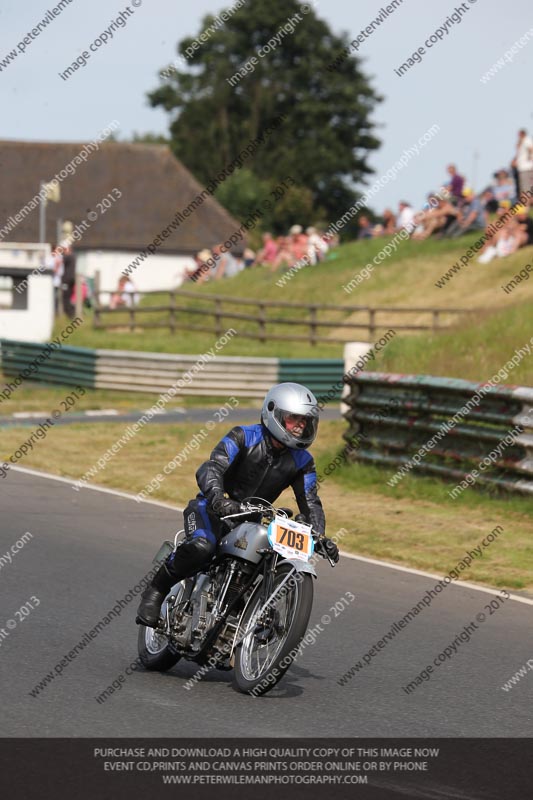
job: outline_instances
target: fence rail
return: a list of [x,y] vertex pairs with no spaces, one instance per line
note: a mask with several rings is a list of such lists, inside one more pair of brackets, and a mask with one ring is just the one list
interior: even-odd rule
[[[178,330],[198,331],[220,336],[232,323],[242,323],[237,333],[262,342],[275,341],[303,341],[313,345],[323,343],[344,343],[365,333],[369,341],[373,341],[378,331],[389,329],[392,324],[397,331],[435,331],[450,327],[462,316],[474,310],[443,308],[346,306],[333,304],[298,303],[266,300],[255,300],[181,290],[138,292],[134,294],[150,299],[168,295],[168,303],[134,305],[112,309],[100,302],[102,295],[108,296],[110,292],[100,290],[98,278],[95,283],[94,327],[98,329],[114,330],[126,328],[132,331],[159,328],[168,329],[172,333]],[[210,321],[211,325],[194,324],[195,317]],[[154,321],[147,319],[151,314],[165,315]],[[195,300],[194,305],[179,301]],[[323,329],[331,331],[330,335],[323,335]],[[287,326],[287,330],[280,333],[281,326]],[[295,327],[301,328],[303,332],[294,332]],[[252,312],[245,312],[246,307],[252,307]],[[346,332],[348,336],[340,337],[341,332]]]
[[[187,382],[179,390],[179,394],[192,396],[221,397],[231,394],[244,398],[262,398],[273,384],[283,381],[302,381],[315,393],[326,392],[342,381],[343,359],[312,360],[216,356],[206,362],[201,369],[195,370],[191,381],[187,377],[193,366],[201,361],[201,356],[82,348],[65,346],[54,351],[25,377],[31,380],[67,385],[82,385],[86,387],[161,394],[183,378]],[[6,376],[19,376],[33,364],[45,350],[46,345],[2,339],[0,343],[0,363],[2,371]],[[335,399],[341,398],[339,389]]]
[[[533,388],[504,386],[487,388],[485,384],[453,379],[424,376],[362,372],[345,380],[350,392],[342,400],[349,406],[344,416],[350,426],[343,436],[348,443],[356,441],[362,446],[348,448],[348,457],[352,460],[399,468],[398,473],[405,467],[417,471],[462,481],[487,458],[489,464],[478,469],[477,484],[491,485],[507,491],[533,494]],[[417,463],[412,461],[413,456],[432,439],[434,443]],[[501,443],[508,435],[512,443],[502,448]],[[474,398],[464,414],[465,405]],[[449,426],[450,420],[457,414],[456,420]]]

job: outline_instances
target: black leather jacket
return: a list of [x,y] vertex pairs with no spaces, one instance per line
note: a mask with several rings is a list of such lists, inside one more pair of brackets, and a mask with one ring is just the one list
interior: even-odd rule
[[232,500],[241,501],[248,497],[258,497],[273,503],[286,488],[292,487],[300,511],[318,533],[325,534],[325,518],[321,502],[317,494],[316,472],[313,458],[307,450],[296,450],[288,448],[278,449],[273,446],[270,433],[262,424],[235,427],[217,444],[208,460],[201,465],[196,474],[196,479],[202,496],[207,498],[208,509],[212,514],[212,502],[227,493]]

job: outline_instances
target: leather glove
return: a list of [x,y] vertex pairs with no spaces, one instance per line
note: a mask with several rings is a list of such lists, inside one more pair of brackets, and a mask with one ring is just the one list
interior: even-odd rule
[[241,503],[224,497],[214,499],[211,505],[213,511],[217,516],[222,517],[238,513],[242,511]]
[[326,537],[323,537],[318,540],[316,548],[321,555],[325,558],[329,556],[334,563],[337,563],[339,560],[339,551],[337,546],[334,541]]

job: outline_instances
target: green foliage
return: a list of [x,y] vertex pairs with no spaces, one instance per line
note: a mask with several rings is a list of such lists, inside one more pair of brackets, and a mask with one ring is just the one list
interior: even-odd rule
[[[171,69],[159,87],[149,94],[150,103],[169,112],[172,147],[177,157],[205,184],[231,161],[279,115],[287,115],[285,120],[247,162],[258,179],[276,183],[292,174],[298,186],[311,191],[315,208],[321,208],[330,219],[340,217],[356,198],[353,186],[371,173],[366,157],[380,145],[373,133],[372,110],[381,99],[374,91],[355,57],[348,57],[339,70],[326,69],[345,44],[344,38],[334,35],[327,24],[317,17],[313,9],[304,15],[297,0],[250,0],[234,14],[197,49],[189,52],[190,70]],[[258,61],[254,70],[233,86],[227,81],[297,14],[293,31],[283,36],[277,47]],[[304,193],[291,201],[300,215],[308,204]],[[187,37],[176,48],[184,57],[193,40]],[[206,16],[198,34],[206,30],[214,19]]]
[[244,168],[235,172],[218,187],[214,195],[217,201],[223,206],[238,220],[245,220],[248,216],[251,209],[261,206],[262,214],[262,227],[267,230],[271,227],[272,219],[271,213],[262,205],[262,201],[268,198],[272,188],[269,182],[258,179],[250,169]]
[[166,137],[158,134],[148,133],[140,134],[134,131],[132,139],[132,143],[149,144],[161,144],[166,145],[170,144],[170,140]]

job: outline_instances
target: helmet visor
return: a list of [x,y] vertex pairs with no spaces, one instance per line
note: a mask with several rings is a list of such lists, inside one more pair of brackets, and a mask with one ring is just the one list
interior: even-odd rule
[[316,436],[318,425],[318,414],[299,414],[276,408],[274,414],[281,426],[291,435],[293,439],[302,443],[309,443],[313,441]]

